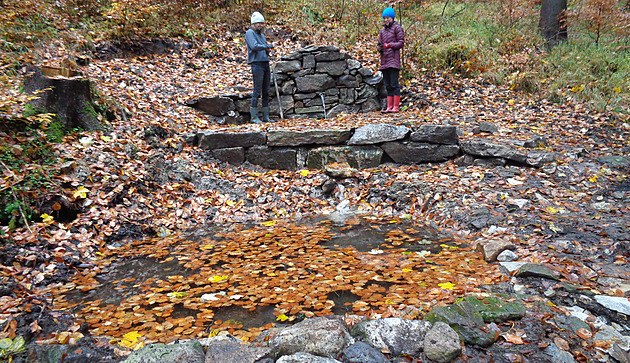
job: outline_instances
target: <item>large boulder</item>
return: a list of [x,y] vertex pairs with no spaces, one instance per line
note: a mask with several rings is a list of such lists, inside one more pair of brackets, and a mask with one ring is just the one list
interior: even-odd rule
[[436,322],[426,335],[424,341],[424,351],[427,358],[434,362],[441,363],[449,363],[461,354],[462,350],[460,338],[458,334],[447,324],[443,322]]
[[202,345],[196,340],[191,340],[183,343],[171,344],[152,344],[131,353],[123,363],[170,363],[177,362],[200,363],[205,363],[205,356]]
[[337,357],[347,346],[350,342],[351,338],[346,325],[342,318],[338,316],[324,316],[305,320],[292,326],[285,328],[278,333],[270,340],[269,345],[280,355],[290,355],[295,353],[302,352],[327,357]]
[[466,301],[462,301],[450,306],[444,306],[433,308],[423,319],[433,323],[441,321],[452,327],[462,338],[466,343],[486,347],[491,345],[494,341],[494,335],[487,330],[482,316],[473,305]]
[[236,338],[229,336],[231,337],[218,336],[208,342],[205,359],[205,363],[253,363],[258,362],[262,359],[268,357],[271,353],[271,349],[266,347],[261,347],[242,344],[243,342]]
[[385,319],[370,320],[361,322],[355,325],[351,332],[353,336],[359,338],[374,347],[380,349],[386,349],[396,356],[404,354],[414,356],[423,350],[423,343],[426,332],[430,329],[431,325],[428,321],[422,320],[413,320],[397,318],[383,318]]

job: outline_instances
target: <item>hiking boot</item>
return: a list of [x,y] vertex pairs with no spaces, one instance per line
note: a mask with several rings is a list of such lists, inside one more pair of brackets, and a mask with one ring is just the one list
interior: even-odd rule
[[250,109],[251,123],[261,123],[261,121],[258,116],[258,108],[256,107],[251,107]]

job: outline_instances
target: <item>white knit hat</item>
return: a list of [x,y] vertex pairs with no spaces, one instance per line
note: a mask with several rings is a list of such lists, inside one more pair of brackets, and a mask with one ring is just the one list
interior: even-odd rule
[[251,24],[260,23],[264,23],[265,21],[265,20],[262,14],[258,12],[254,12],[251,17]]

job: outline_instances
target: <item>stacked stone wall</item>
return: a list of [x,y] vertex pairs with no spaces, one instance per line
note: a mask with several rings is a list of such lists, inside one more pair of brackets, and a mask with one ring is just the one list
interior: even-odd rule
[[184,140],[188,145],[195,145],[205,150],[218,160],[238,165],[246,161],[269,169],[279,169],[292,170],[304,168],[321,169],[330,163],[347,162],[351,167],[360,169],[376,167],[383,163],[412,164],[435,163],[456,159],[458,164],[481,165],[502,165],[511,164],[538,167],[555,160],[555,154],[512,144],[501,144],[483,139],[459,140],[456,126],[438,125],[422,125],[415,127],[385,124],[373,124],[357,128],[337,129],[273,129],[256,131],[222,130],[202,131],[185,135]]
[[[273,65],[272,86],[270,97],[270,114],[274,117],[280,117],[280,104],[285,118],[304,117],[318,118],[333,117],[343,113],[371,112],[381,109],[384,94],[383,79],[380,72],[373,73],[371,69],[362,66],[360,62],[354,59],[334,46],[310,46],[283,57]],[[240,92],[212,97],[203,97],[189,101],[188,104],[214,117],[218,124],[241,124],[249,122],[250,118],[249,114],[252,94],[248,92]],[[275,83],[279,96],[279,100],[276,93]]]

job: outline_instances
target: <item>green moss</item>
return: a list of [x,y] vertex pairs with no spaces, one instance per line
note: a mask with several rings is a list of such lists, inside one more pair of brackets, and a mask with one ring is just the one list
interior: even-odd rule
[[66,131],[64,127],[60,122],[56,121],[54,121],[47,127],[46,132],[47,139],[51,142],[57,143],[61,142],[63,137],[66,133]]
[[22,114],[25,117],[29,117],[44,113],[46,111],[36,107],[35,107],[30,104],[26,104],[28,105],[25,105],[24,110]]

